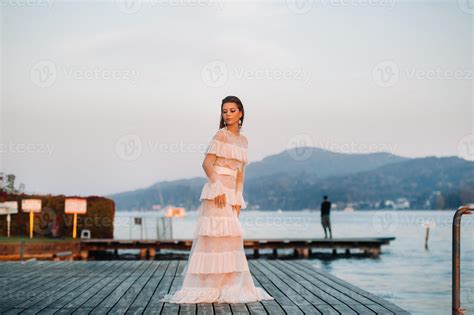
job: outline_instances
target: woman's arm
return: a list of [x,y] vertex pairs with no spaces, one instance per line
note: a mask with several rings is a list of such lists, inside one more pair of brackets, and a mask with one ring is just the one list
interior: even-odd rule
[[202,166],[211,184],[216,182],[218,180],[217,173],[216,173],[214,168],[214,164],[217,158],[218,157],[214,154],[206,154],[205,158],[202,164]]
[[237,200],[235,206],[234,204],[234,209],[236,210],[238,215],[240,214],[240,210],[246,208],[246,204],[243,197],[243,192],[245,173],[245,165],[243,165],[241,171],[240,169],[237,173],[236,182],[236,191],[235,189],[236,194],[236,198]]
[[243,165],[241,171],[240,169],[237,173],[236,182],[236,192],[243,192],[244,181],[245,173],[245,165]]
[[[216,172],[215,173],[214,163],[218,157],[214,154],[206,154],[205,158],[202,165],[203,168],[209,181],[209,185],[212,187],[214,185],[222,185]],[[215,204],[220,208],[221,208],[225,207],[226,203],[226,198],[225,194],[221,194],[217,196],[214,199]]]

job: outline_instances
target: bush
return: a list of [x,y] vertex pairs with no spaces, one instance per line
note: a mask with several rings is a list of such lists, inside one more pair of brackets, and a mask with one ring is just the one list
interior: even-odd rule
[[[63,236],[71,237],[73,230],[73,214],[64,214],[65,198],[82,198],[84,197],[66,196],[14,194],[9,194],[3,191],[0,194],[0,202],[7,201],[17,201],[19,208],[18,214],[11,215],[10,236],[29,236],[29,213],[21,211],[21,199],[42,199],[42,212],[34,214],[34,236],[47,236],[51,235],[51,226],[55,219],[59,225],[59,236]],[[103,197],[93,196],[85,197],[87,200],[87,213],[83,215],[78,213],[77,228],[77,238],[80,238],[81,230],[86,229],[91,230],[91,238],[113,238],[114,225],[115,205],[114,201]],[[7,236],[7,215],[0,215],[0,236]]]

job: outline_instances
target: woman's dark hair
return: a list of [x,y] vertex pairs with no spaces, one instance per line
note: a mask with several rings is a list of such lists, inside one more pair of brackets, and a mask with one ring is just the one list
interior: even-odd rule
[[242,112],[242,116],[240,119],[239,128],[241,128],[243,124],[245,114],[243,105],[241,101],[238,97],[234,96],[226,96],[222,101],[221,105],[220,122],[219,128],[221,129],[222,128],[225,126],[224,120],[222,116],[223,105],[230,102],[235,103],[240,111]]

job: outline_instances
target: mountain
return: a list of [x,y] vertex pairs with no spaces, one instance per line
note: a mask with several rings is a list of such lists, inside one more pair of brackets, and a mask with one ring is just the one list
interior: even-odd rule
[[325,194],[329,195],[331,200],[343,204],[352,204],[364,209],[385,208],[384,205],[376,205],[387,200],[407,199],[410,203],[410,209],[435,209],[456,208],[464,203],[472,202],[474,198],[474,163],[455,157],[440,158],[434,157],[427,157],[407,160],[382,166],[373,170],[359,172],[342,176],[336,176],[324,179],[314,177],[308,174],[304,176],[285,176],[277,175],[258,178],[246,183],[246,198],[258,205],[263,209],[290,209],[319,208],[321,197]]
[[346,154],[333,152],[314,147],[300,147],[284,151],[278,154],[266,157],[262,161],[250,163],[246,169],[246,179],[257,178],[264,176],[273,175],[277,173],[288,174],[296,174],[305,173],[315,177],[322,178],[345,175],[357,172],[375,169],[381,166],[406,160],[406,158],[387,153],[357,154]]
[[[455,157],[440,158],[432,157],[414,159],[396,156],[388,153],[354,154],[337,153],[317,148],[306,147],[284,151],[265,158],[261,161],[251,163],[247,166],[244,189],[244,195],[249,208],[272,210],[279,209],[290,210],[318,208],[323,194],[328,194],[331,200],[343,206],[348,204],[356,208],[373,209],[386,207],[386,201],[404,198],[410,202],[410,208],[422,209],[439,208],[453,208],[469,200],[474,200],[474,163]],[[181,206],[192,210],[199,206],[199,196],[206,179],[202,177],[180,180],[159,182],[147,188],[107,196],[116,202],[117,210],[150,210],[155,204]]]

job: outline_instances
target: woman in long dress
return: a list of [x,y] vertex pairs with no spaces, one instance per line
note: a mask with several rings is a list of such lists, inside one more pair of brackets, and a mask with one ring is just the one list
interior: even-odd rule
[[240,210],[247,208],[243,196],[243,187],[248,145],[246,137],[240,134],[240,129],[244,120],[244,109],[241,100],[233,95],[222,99],[221,110],[220,128],[214,135],[205,153],[203,165],[208,181],[204,186],[200,198],[201,202],[198,212],[198,218],[194,233],[194,239],[189,258],[183,272],[184,277],[182,286],[175,292],[167,294],[159,301],[175,303],[243,303],[273,299],[263,288],[255,287],[248,265],[243,246],[244,232],[239,220]]

